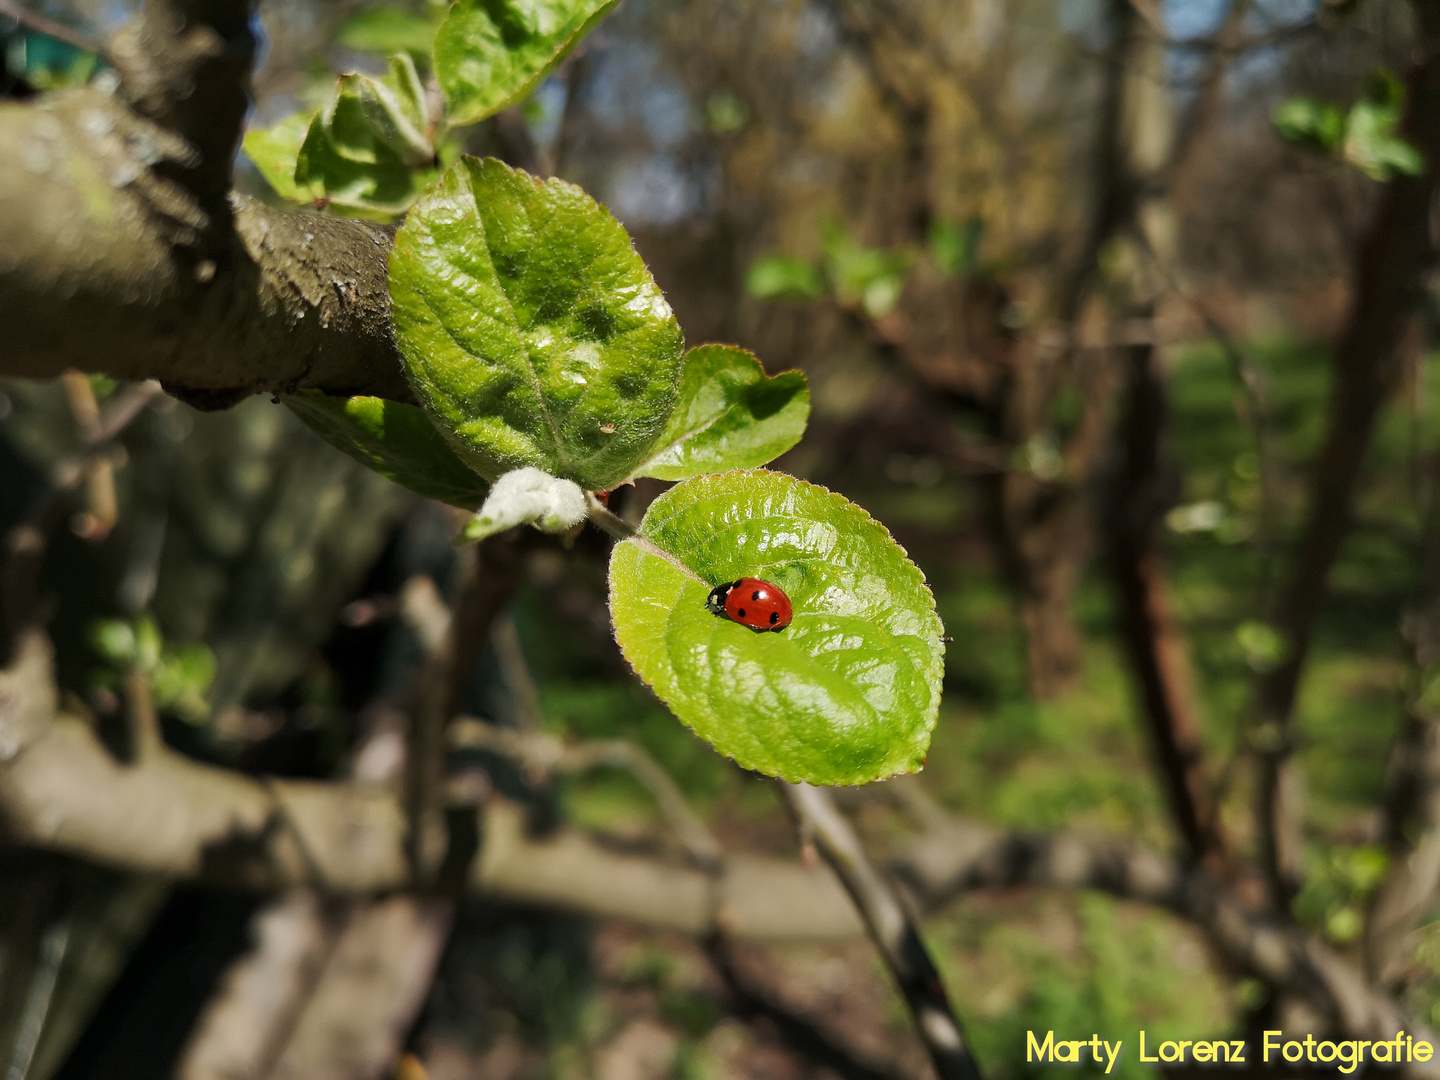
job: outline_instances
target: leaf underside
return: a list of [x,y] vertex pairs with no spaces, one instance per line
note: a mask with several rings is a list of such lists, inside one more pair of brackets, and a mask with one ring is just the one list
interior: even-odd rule
[[490,487],[460,459],[420,408],[373,396],[333,397],[311,389],[283,397],[286,406],[328,443],[390,479],[423,496],[469,510],[481,506]]
[[[780,473],[750,471],[699,477],[672,488],[650,506],[639,537],[617,544],[610,566],[610,603],[618,642],[636,671],[696,734],[742,766],[793,782],[860,784],[921,768],[938,711],[943,660],[940,623],[923,575],[881,525],[839,495]],[[713,586],[747,575],[779,584],[795,607],[792,624],[781,633],[758,633],[707,611],[704,600]]]

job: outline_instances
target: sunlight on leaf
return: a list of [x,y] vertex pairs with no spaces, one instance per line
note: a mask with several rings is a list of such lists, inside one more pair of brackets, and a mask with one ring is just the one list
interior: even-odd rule
[[[744,471],[702,477],[681,483],[651,504],[637,537],[616,545],[610,568],[610,601],[617,641],[636,671],[697,735],[744,767],[792,781],[856,785],[921,768],[938,711],[943,658],[941,627],[925,577],[879,523],[843,497],[792,477],[768,471]],[[759,577],[783,588],[794,606],[793,623],[781,633],[759,633],[707,611],[706,598],[713,586],[744,576]]]
[[528,464],[597,492],[625,480],[649,455],[675,407],[683,343],[673,314],[623,229],[608,212],[577,187],[559,180],[543,182],[494,160],[461,159],[418,202],[398,234],[389,266],[396,336],[410,377],[423,403],[477,471],[491,478]]
[[456,0],[438,33],[434,46],[436,71],[450,109],[450,122],[457,125],[471,124],[524,100],[613,6],[617,0]]
[[795,370],[767,378],[757,357],[738,346],[711,345],[694,348],[685,353],[678,403],[653,455],[635,474],[665,480],[679,480],[707,473],[763,466],[794,446],[803,435],[809,413],[809,393],[804,374]]

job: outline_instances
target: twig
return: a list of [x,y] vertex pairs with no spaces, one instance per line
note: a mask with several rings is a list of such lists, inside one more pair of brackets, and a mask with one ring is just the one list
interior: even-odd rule
[[937,971],[916,928],[902,908],[897,897],[869,861],[852,829],[823,789],[801,783],[781,787],[797,820],[809,828],[823,857],[840,878],[860,914],[913,1015],[917,1029],[941,1080],[981,1080],[982,1074],[966,1042]]
[[41,942],[39,965],[33,976],[20,1021],[19,1028],[10,1064],[5,1075],[7,1080],[26,1080],[52,1003],[60,969],[63,963],[69,943],[69,927],[66,921],[58,921],[47,930]]
[[706,869],[719,870],[722,849],[706,826],[690,808],[678,786],[665,770],[644,750],[624,740],[595,740],[568,747],[553,737],[539,733],[509,730],[468,717],[453,720],[447,741],[452,748],[489,750],[514,759],[531,768],[547,772],[574,774],[605,766],[621,769],[631,773],[652,795],[664,819],[694,863]]
[[133,759],[138,761],[150,757],[163,748],[163,740],[158,719],[153,702],[148,674],[137,667],[131,666],[125,671],[124,678],[125,702]]
[[103,44],[79,31],[27,9],[12,0],[0,0],[0,13],[9,16],[27,28],[86,52],[105,58],[107,53]]
[[39,573],[50,533],[55,529],[61,505],[59,497],[76,487],[88,473],[94,462],[112,452],[112,443],[162,391],[158,382],[149,380],[123,391],[100,413],[96,422],[84,424],[81,449],[56,463],[43,489],[39,492],[18,524],[6,536],[0,575],[0,663],[9,655],[12,645],[30,621],[34,607]]
[[542,715],[537,687],[529,669],[513,618],[503,615],[496,622],[492,631],[491,641],[499,660],[505,684],[512,698],[514,718],[517,726],[526,731],[538,731]]

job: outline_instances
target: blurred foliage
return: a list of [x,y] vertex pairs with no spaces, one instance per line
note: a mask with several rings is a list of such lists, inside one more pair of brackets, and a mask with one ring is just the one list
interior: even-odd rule
[[1404,87],[1390,69],[1380,68],[1372,75],[1365,95],[1345,113],[1335,105],[1305,97],[1292,98],[1277,106],[1273,118],[1277,131],[1289,141],[1335,155],[1377,181],[1387,181],[1398,175],[1416,176],[1424,171],[1425,162],[1418,150],[1397,133],[1404,109]]
[[211,709],[205,697],[215,679],[216,663],[213,652],[201,642],[170,647],[165,644],[152,616],[143,613],[132,621],[109,619],[96,621],[92,633],[93,648],[110,666],[97,670],[92,685],[118,691],[123,685],[123,671],[136,670],[148,680],[154,706],[159,710],[172,712],[188,722],[199,724],[208,718]]

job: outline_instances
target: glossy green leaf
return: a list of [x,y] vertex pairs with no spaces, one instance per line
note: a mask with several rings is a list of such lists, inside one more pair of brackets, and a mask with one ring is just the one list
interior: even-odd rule
[[423,86],[408,54],[391,56],[387,75],[380,79],[353,73],[341,76],[329,105],[313,118],[299,153],[294,172],[296,183],[320,188],[336,209],[362,212],[372,216],[392,216],[407,209],[431,174],[436,153],[428,134]]
[[430,55],[438,24],[436,20],[395,7],[377,7],[361,11],[344,22],[337,33],[336,40],[343,46],[352,50],[391,54],[405,52],[413,56],[426,57]]
[[815,300],[824,295],[826,287],[824,276],[818,267],[801,260],[779,255],[762,256],[751,264],[744,281],[747,294],[757,299],[802,301]]
[[415,206],[397,236],[389,267],[395,331],[410,379],[422,401],[477,471],[492,478],[527,464],[591,490],[605,490],[626,479],[649,455],[674,409],[683,343],[674,316],[620,224],[579,188],[559,180],[540,181],[494,160],[460,159]]
[[246,132],[243,142],[243,150],[274,190],[284,198],[297,202],[307,202],[324,195],[323,185],[317,182],[298,183],[295,179],[297,161],[309,130],[318,113],[299,113],[288,117],[269,128],[253,129]]
[[617,0],[456,0],[436,37],[434,51],[436,72],[450,109],[449,117],[452,124],[474,123],[519,102],[530,94]]
[[490,486],[463,462],[420,408],[374,396],[333,397],[311,389],[282,398],[288,407],[313,430],[333,446],[390,479],[423,496],[466,509],[476,509],[484,500]]
[[803,373],[795,370],[767,378],[758,359],[738,346],[708,345],[689,350],[684,356],[679,401],[651,458],[635,474],[671,481],[732,469],[747,469],[765,465],[795,445],[803,434],[809,414],[809,393]]
[[[610,567],[610,604],[617,639],[627,659],[657,694],[696,734],[742,766],[794,782],[860,784],[921,768],[938,711],[943,661],[941,626],[923,575],[879,523],[842,497],[784,474],[750,470],[701,477],[679,484],[651,504],[638,537],[616,545]],[[758,577],[782,587],[794,606],[793,623],[780,633],[758,633],[706,610],[706,599],[713,586],[744,576]]]

